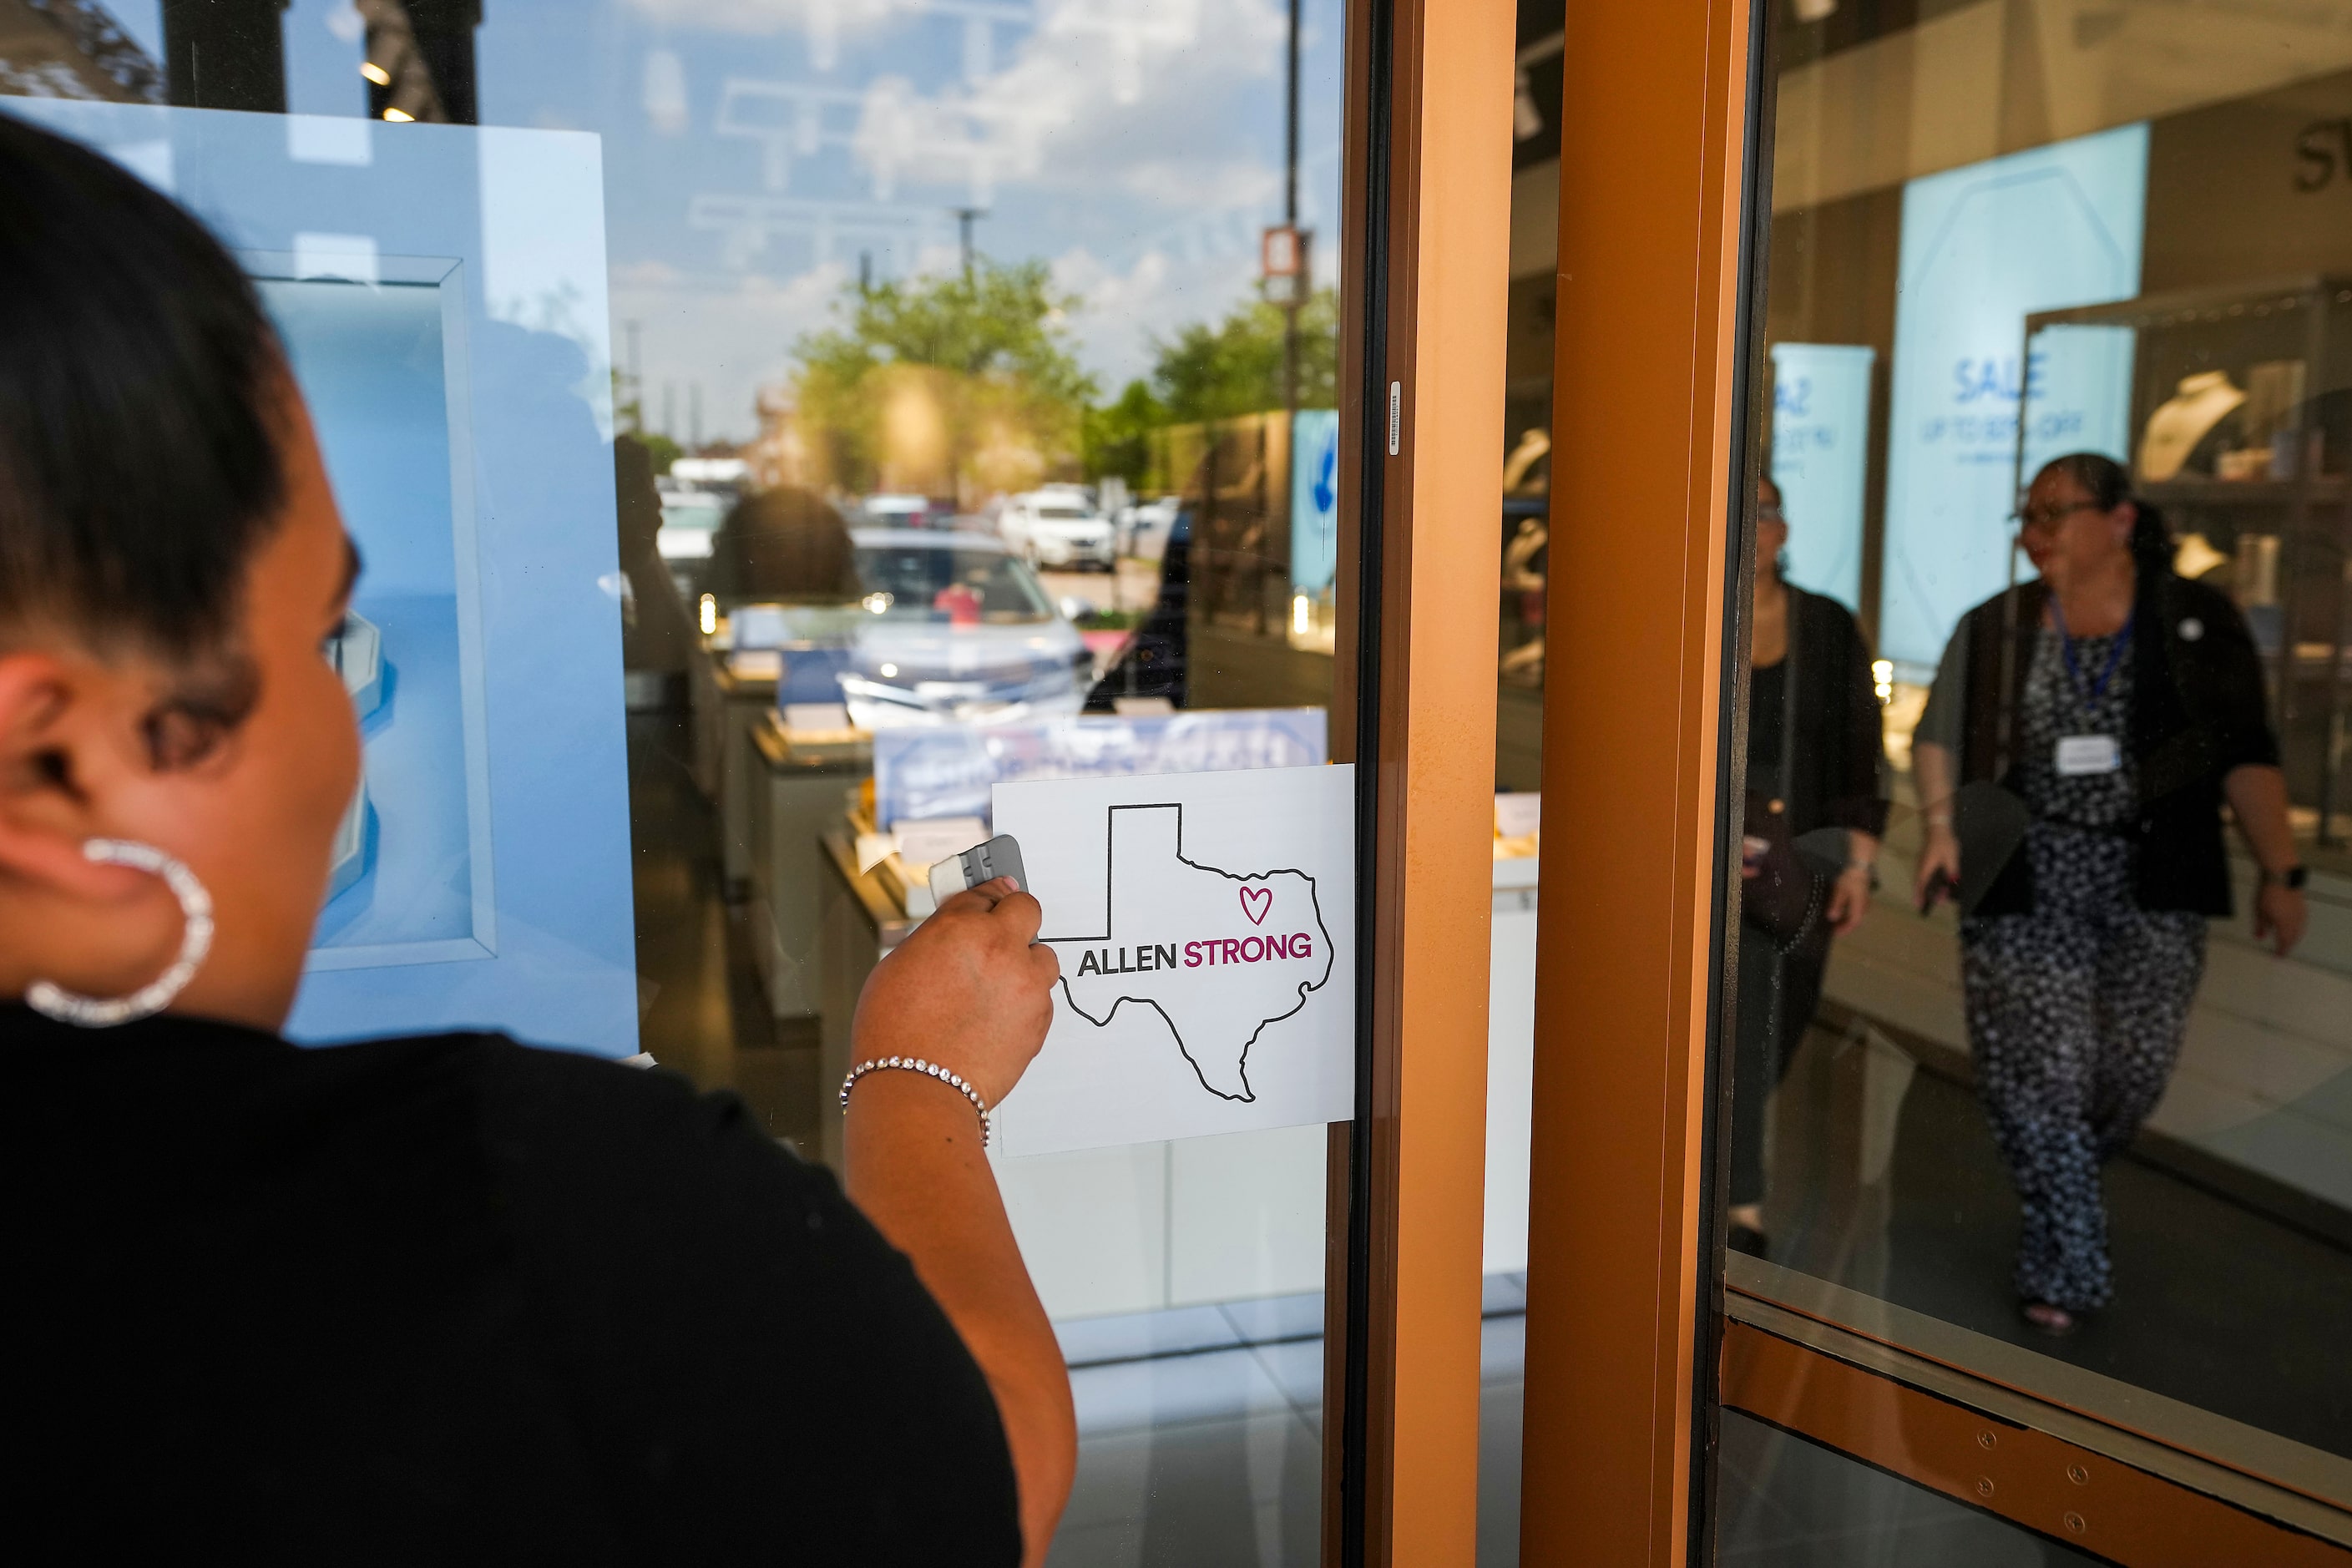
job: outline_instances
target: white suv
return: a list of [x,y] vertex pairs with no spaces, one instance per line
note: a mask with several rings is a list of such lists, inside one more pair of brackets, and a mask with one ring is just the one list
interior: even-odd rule
[[1117,558],[1113,526],[1074,488],[1055,487],[1013,497],[1005,503],[999,520],[999,530],[1006,543],[1034,567],[1112,569]]

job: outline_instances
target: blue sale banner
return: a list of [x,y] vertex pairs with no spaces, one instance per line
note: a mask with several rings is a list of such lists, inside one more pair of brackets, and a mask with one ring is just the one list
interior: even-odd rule
[[1771,472],[1790,529],[1787,552],[1787,580],[1858,610],[1860,603],[1864,510],[1872,373],[1876,352],[1869,346],[1781,342],[1771,347],[1774,374]]
[[1336,572],[1339,431],[1339,415],[1333,410],[1298,410],[1292,429],[1291,571],[1293,591],[1313,596],[1330,587]]
[[2021,411],[2031,404],[2030,451],[2045,454],[2111,445],[2127,414],[2129,357],[2116,353],[2111,333],[2074,334],[2024,350],[2026,314],[2126,298],[2139,289],[2148,137],[2143,122],[1913,180],[1905,187],[1891,406],[1881,653],[1903,665],[1931,668],[1961,614],[2011,580],[2009,516],[2016,508]]

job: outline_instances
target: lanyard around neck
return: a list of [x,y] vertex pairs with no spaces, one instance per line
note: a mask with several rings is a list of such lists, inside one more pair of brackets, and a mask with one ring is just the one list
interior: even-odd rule
[[2112,642],[2105,663],[2095,681],[2085,683],[2075,651],[2074,642],[2067,629],[2063,608],[2053,594],[2049,600],[2052,614],[2062,639],[2062,652],[2070,680],[2077,690],[2086,690],[2088,699],[2095,701],[2103,697],[2133,638],[2135,617],[2128,617]]

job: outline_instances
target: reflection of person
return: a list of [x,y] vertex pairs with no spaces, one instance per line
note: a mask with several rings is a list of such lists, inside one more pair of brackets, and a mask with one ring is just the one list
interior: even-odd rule
[[[775,1554],[845,1563],[1041,1563],[1076,1460],[1066,1373],[998,1201],[972,1103],[957,1086],[907,1070],[868,1071],[846,1106],[847,1191],[782,1150],[732,1098],[698,1096],[675,1076],[470,1034],[302,1050],[281,1039],[361,756],[351,699],[320,648],[341,624],[355,568],[304,407],[253,290],[230,257],[178,208],[106,159],[0,116],[0,1041],[13,1088],[0,1106],[0,1181],[43,1200],[10,1228],[11,1308],[40,1351],[11,1373],[9,1418],[41,1437],[16,1460],[13,1535],[290,1561],[363,1550],[387,1561],[747,1559]],[[875,972],[855,1021],[855,1060],[922,1054],[994,1104],[1043,1042],[1056,970],[1033,900],[1001,885],[953,900]]]
[[[1764,1100],[1785,1072],[1818,1006],[1832,937],[1853,930],[1868,909],[1887,805],[1882,793],[1882,722],[1866,645],[1852,616],[1837,602],[1786,583],[1779,561],[1789,533],[1777,485],[1759,480],[1752,610],[1748,789],[1773,837],[1742,862],[1748,890],[1741,921],[1727,1221],[1731,1246],[1761,1255],[1764,1250]],[[1798,861],[1795,841],[1825,829],[1843,829],[1842,870],[1817,870]],[[1790,902],[1758,898],[1760,884],[1780,874],[1802,883]]]
[[[2242,619],[2225,595],[2173,574],[2168,538],[2157,512],[2131,497],[2123,468],[2087,452],[2053,460],[2033,479],[2021,520],[2022,543],[2040,575],[1969,611],[1948,647],[1914,740],[1915,770],[1927,827],[1916,887],[1923,906],[1950,886],[1972,890],[1961,923],[1963,991],[1979,1091],[2023,1206],[2015,1283],[2030,1324],[2060,1334],[2112,1293],[2098,1167],[2127,1143],[2167,1088],[2202,966],[2207,917],[2230,913],[2231,889],[2218,810],[2226,799],[2263,869],[2253,928],[2284,953],[2300,939],[2306,915],[2259,661]],[[2000,842],[1957,785],[2006,791],[2024,806],[2022,841]]]
[[1091,689],[1084,708],[1088,712],[1112,712],[1119,698],[1161,698],[1179,710],[1187,706],[1187,653],[1189,638],[1190,560],[1193,510],[1189,502],[1180,510],[1170,525],[1162,551],[1160,585],[1152,608],[1124,646],[1113,665]]
[[747,495],[732,508],[712,539],[712,551],[705,580],[707,590],[724,604],[754,600],[793,600],[842,604],[862,595],[850,535],[837,510],[824,498],[806,489],[787,486]]
[[686,669],[694,641],[690,621],[658,547],[662,511],[649,450],[638,437],[624,433],[614,437],[616,510],[619,531],[619,559],[624,583],[623,650],[625,670],[675,675]]

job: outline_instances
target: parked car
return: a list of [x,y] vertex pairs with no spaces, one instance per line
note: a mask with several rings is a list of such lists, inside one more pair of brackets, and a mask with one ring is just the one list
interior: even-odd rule
[[1179,498],[1171,496],[1121,508],[1115,530],[1118,555],[1156,561],[1163,558],[1168,539],[1182,504]]
[[1096,510],[1077,486],[1045,489],[1010,498],[999,516],[999,531],[1005,542],[1033,566],[1111,569],[1118,556],[1111,522]]
[[866,527],[889,529],[918,529],[951,527],[953,519],[953,507],[919,494],[885,492],[866,496],[859,504],[860,521]]
[[943,722],[999,722],[1079,711],[1092,679],[1092,659],[1076,629],[1056,608],[1032,570],[1002,542],[983,535],[930,531],[860,529],[851,531],[858,576],[866,592],[838,682],[854,722],[866,730]]
[[712,540],[732,501],[726,495],[675,485],[665,478],[658,486],[662,520],[657,540],[657,551],[666,562],[700,561],[709,557]]

